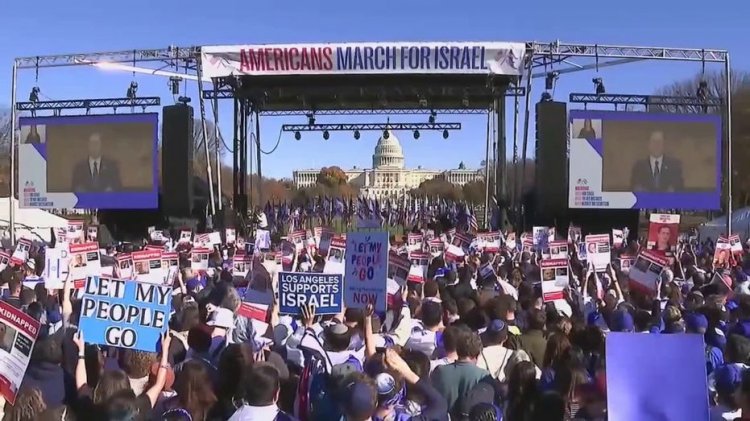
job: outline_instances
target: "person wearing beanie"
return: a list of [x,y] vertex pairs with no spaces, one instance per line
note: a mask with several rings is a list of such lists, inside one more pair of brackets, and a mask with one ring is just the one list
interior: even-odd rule
[[715,372],[715,386],[716,390],[715,399],[715,406],[710,407],[709,418],[710,421],[718,421],[733,420],[743,415],[739,405],[736,392],[742,381],[744,370],[734,365],[726,365],[718,368]]
[[624,309],[620,309],[613,312],[611,319],[611,332],[635,332],[635,325],[633,317],[630,312]]

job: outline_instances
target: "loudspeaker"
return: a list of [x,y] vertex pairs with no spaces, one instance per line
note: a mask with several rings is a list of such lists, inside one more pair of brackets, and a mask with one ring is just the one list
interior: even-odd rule
[[568,135],[567,108],[565,102],[541,101],[536,106],[535,186],[534,215],[534,225],[554,226],[561,223],[567,218],[568,202],[568,149],[567,145]]
[[191,215],[193,204],[193,152],[194,148],[193,131],[194,113],[192,107],[184,104],[163,107],[162,144],[162,208],[166,216],[186,217]]

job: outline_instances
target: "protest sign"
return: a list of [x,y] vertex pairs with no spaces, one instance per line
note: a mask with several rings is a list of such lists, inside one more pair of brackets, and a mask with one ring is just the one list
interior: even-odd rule
[[386,286],[389,244],[388,237],[388,232],[382,231],[378,232],[352,232],[347,234],[346,251],[344,301],[346,306],[350,308],[363,308],[368,304],[372,304],[376,311],[386,311]]
[[280,303],[279,310],[281,314],[299,315],[300,307],[308,305],[315,307],[315,314],[339,314],[342,308],[343,276],[338,274],[328,274],[293,272],[280,272],[279,277],[279,299]]
[[211,250],[207,248],[194,248],[191,252],[191,269],[195,271],[204,271],[208,269],[209,254],[211,253]]
[[120,347],[152,352],[156,352],[156,347],[161,334],[167,329],[171,306],[172,294],[171,286],[157,285],[152,283],[93,276],[87,278],[82,301],[80,321],[80,328],[84,333],[86,342],[100,345]]
[[478,234],[479,248],[486,252],[491,253],[496,253],[500,250],[502,234],[498,231],[494,232],[490,232],[481,234]]
[[225,231],[225,235],[226,243],[229,244],[234,244],[236,241],[236,230],[233,228],[226,228]]
[[73,221],[69,220],[68,223],[66,235],[67,242],[72,243],[84,243],[84,235],[83,228],[84,224],[83,221]]
[[118,277],[122,279],[129,279],[133,277],[133,266],[132,255],[129,253],[123,253],[116,256],[116,261]]
[[432,257],[437,257],[444,253],[445,247],[445,242],[441,239],[433,239],[428,241],[429,251]]
[[707,390],[706,361],[704,339],[702,335],[690,334],[660,335],[645,335],[613,332],[606,335],[606,381],[608,416],[608,421],[655,420],[709,420],[709,406]]
[[548,247],[549,237],[549,228],[541,226],[533,226],[532,229],[532,233],[533,245],[536,250],[544,250]]
[[161,257],[162,263],[162,268],[179,268],[179,253],[175,252],[164,252]]
[[611,260],[610,247],[610,239],[608,234],[601,234],[597,235],[587,235],[585,238],[587,260],[589,263],[593,263],[596,271],[604,271]]
[[331,242],[335,235],[335,232],[331,229],[326,227],[322,227],[320,231],[319,238],[317,243],[318,249],[319,254],[323,256],[327,256],[330,246],[331,246]]
[[728,268],[730,265],[732,253],[730,241],[727,237],[720,236],[716,242],[714,253],[713,262],[713,266],[718,269],[719,268]]
[[547,302],[564,299],[563,291],[569,285],[568,264],[568,259],[550,259],[546,260],[542,260],[540,265],[542,282],[541,282],[543,301]]
[[629,287],[642,291],[643,293],[653,295],[657,290],[657,285],[659,277],[664,268],[668,263],[667,258],[657,251],[642,250],[638,255],[633,265],[630,266],[629,277],[631,282],[629,282]]
[[69,244],[69,255],[73,262],[71,277],[73,281],[79,282],[76,286],[77,289],[83,286],[83,281],[89,276],[97,276],[101,274],[101,266],[99,248],[97,243],[79,243],[79,244]]
[[407,248],[409,252],[418,251],[422,250],[423,239],[423,235],[418,233],[409,233],[407,237]]
[[40,322],[22,311],[3,301],[0,301],[0,393],[11,405],[15,403],[16,398],[25,374],[40,327]]
[[634,263],[636,259],[634,256],[622,254],[619,258],[620,264],[620,268],[623,273],[629,273],[630,269],[630,268]]
[[340,237],[332,238],[328,253],[324,267],[324,273],[331,274],[344,274],[344,269],[345,267],[344,260],[346,245],[346,240]]
[[409,255],[410,267],[408,276],[407,280],[411,282],[415,282],[422,283],[425,281],[429,259],[430,257],[429,253],[420,252],[410,252]]
[[446,260],[452,262],[456,262],[464,258],[468,250],[469,245],[472,243],[473,239],[469,234],[461,233],[456,233],[453,237],[450,243],[446,248],[444,253]]
[[249,271],[252,266],[252,256],[248,255],[243,251],[237,251],[232,259],[232,266],[233,270],[232,274],[234,278],[246,278]]
[[580,241],[582,237],[582,232],[580,227],[573,226],[571,225],[568,229],[568,237],[567,239],[569,243],[575,243],[580,242]]
[[68,268],[70,259],[68,250],[65,245],[61,245],[60,247],[48,248],[45,251],[45,265],[43,273],[43,277],[45,282],[45,287],[50,290],[58,289],[62,289],[64,285],[63,284],[68,274]]
[[680,214],[651,214],[649,218],[649,226],[647,244],[647,249],[660,252],[675,251],[679,235]]
[[167,275],[168,269],[162,266],[162,251],[152,250],[143,250],[143,251],[132,252],[134,278],[136,281],[157,284],[163,284]]
[[178,242],[178,243],[182,244],[183,243],[190,243],[192,239],[192,231],[187,230],[183,230],[180,232],[180,236]]
[[394,251],[389,251],[388,272],[388,277],[396,282],[400,286],[405,286],[410,270],[410,261],[407,259],[399,255]]
[[23,265],[28,258],[29,252],[31,250],[32,242],[31,240],[24,238],[20,238],[17,243],[13,253],[11,256],[11,263],[15,265]]
[[619,229],[612,229],[612,247],[615,248],[619,248],[623,246],[624,245],[624,241],[625,239],[623,230]]
[[515,250],[517,247],[516,235],[515,232],[511,232],[506,235],[504,240],[505,246],[508,250]]
[[729,235],[729,242],[732,255],[734,259],[735,264],[741,262],[743,253],[743,247],[739,235]]
[[568,245],[567,241],[563,240],[557,240],[549,243],[549,254],[551,259],[568,259]]
[[296,250],[296,245],[290,241],[286,240],[282,240],[280,247],[281,247],[282,259],[282,269],[285,271],[291,271],[294,263],[297,251]]
[[86,241],[89,242],[97,242],[98,240],[98,227],[96,226],[89,226],[87,227],[86,236]]
[[196,234],[194,237],[193,244],[193,248],[207,248],[211,247],[210,239],[209,238],[209,234]]

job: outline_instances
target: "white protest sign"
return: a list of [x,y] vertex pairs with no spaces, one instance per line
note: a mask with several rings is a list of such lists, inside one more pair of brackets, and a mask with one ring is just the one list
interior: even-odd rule
[[568,263],[568,259],[551,259],[547,260],[542,260],[540,266],[542,283],[541,281],[543,301],[547,302],[564,299],[564,289],[569,285]]
[[39,332],[40,322],[22,311],[3,301],[0,301],[0,393],[10,405],[14,404],[30,360],[34,345]]
[[587,260],[589,263],[593,263],[596,271],[602,271],[606,269],[608,264],[611,262],[610,245],[610,239],[608,234],[601,234],[597,235],[587,235],[585,238]]
[[68,269],[70,258],[67,246],[63,245],[62,246],[51,248],[47,248],[45,251],[45,265],[43,275],[45,286],[48,290],[61,289],[63,288],[63,284],[68,274]]

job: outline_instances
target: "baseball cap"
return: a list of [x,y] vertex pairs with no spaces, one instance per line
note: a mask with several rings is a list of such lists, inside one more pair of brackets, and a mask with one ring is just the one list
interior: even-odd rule
[[206,324],[213,327],[218,327],[227,329],[234,326],[234,316],[233,312],[228,309],[219,307],[214,310],[209,317],[209,319]]
[[705,315],[700,313],[692,312],[684,314],[684,318],[686,329],[692,332],[697,332],[700,330],[704,330],[708,328],[708,321]]

